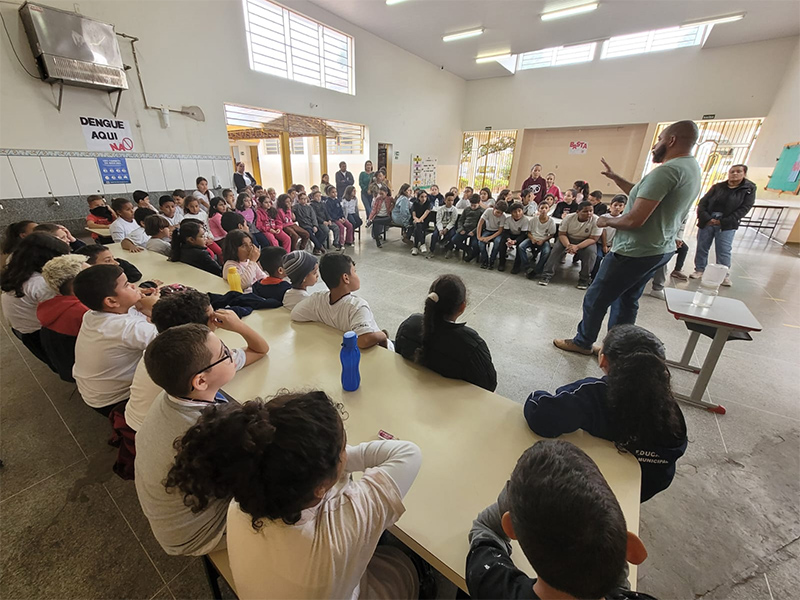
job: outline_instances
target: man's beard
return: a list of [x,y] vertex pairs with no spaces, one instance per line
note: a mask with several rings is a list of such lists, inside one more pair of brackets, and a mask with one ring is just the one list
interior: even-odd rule
[[653,162],[658,163],[663,163],[667,150],[665,146],[661,146],[652,151],[652,158]]

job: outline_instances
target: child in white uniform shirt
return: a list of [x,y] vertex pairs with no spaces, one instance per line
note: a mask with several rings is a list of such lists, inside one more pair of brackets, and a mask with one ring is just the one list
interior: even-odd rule
[[145,297],[135,285],[129,283],[121,267],[116,265],[102,264],[92,266],[78,274],[73,283],[74,295],[91,310],[85,314],[75,347],[75,362],[73,373],[78,389],[85,403],[107,417],[115,405],[128,399],[134,372],[146,346],[157,334],[155,326],[149,322],[146,316],[159,297],[157,292]]
[[[421,453],[415,444],[403,441],[372,441],[353,446],[346,445],[346,435],[338,407],[321,390],[306,393],[281,395],[267,402],[257,399],[242,405],[217,406],[204,412],[199,421],[180,441],[174,467],[168,472],[167,486],[199,503],[209,500],[209,491],[224,492],[233,499],[228,510],[227,547],[237,593],[241,598],[418,598],[418,576],[411,560],[396,547],[377,546],[383,531],[395,523],[404,512],[403,500],[421,467]],[[356,482],[350,478],[351,472],[365,473]]]
[[124,198],[116,198],[112,200],[112,210],[116,213],[118,217],[109,227],[110,234],[113,241],[121,244],[123,248],[132,252],[138,252],[142,250],[149,238],[145,233],[140,224],[134,219],[134,215],[136,208],[132,201]]
[[[507,204],[504,200],[500,200],[491,208],[487,208],[479,221],[476,234],[480,251],[481,263],[481,268],[490,270],[494,269],[494,262],[499,254],[501,243],[501,236],[504,228],[505,214],[507,208]],[[487,252],[490,242],[493,246],[491,255]]]
[[381,331],[366,300],[351,294],[360,288],[360,283],[353,260],[347,254],[325,254],[319,263],[319,274],[329,289],[329,292],[316,292],[296,305],[291,314],[292,321],[318,321],[343,332],[354,331],[358,337],[358,347],[363,349],[378,345],[394,350],[393,346],[385,331]]

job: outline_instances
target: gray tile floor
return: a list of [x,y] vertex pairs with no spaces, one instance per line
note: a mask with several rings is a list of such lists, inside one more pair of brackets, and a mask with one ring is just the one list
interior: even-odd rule
[[[800,384],[800,262],[796,254],[747,229],[738,233],[734,247],[733,287],[721,293],[745,301],[765,328],[752,342],[734,342],[726,348],[707,393],[728,408],[723,417],[684,406],[691,442],[671,488],[642,506],[641,533],[650,555],[639,571],[639,588],[662,598],[764,599],[797,597],[800,586]],[[133,484],[120,480],[109,470],[115,454],[107,444],[108,422],[81,403],[74,386],[60,381],[42,365],[4,327],[0,333],[0,456],[6,465],[0,471],[0,598],[210,598],[199,559],[166,556],[157,544],[138,505]],[[582,292],[576,289],[577,269],[565,268],[546,289],[507,273],[490,272],[452,260],[412,257],[394,229],[382,251],[366,238],[353,252],[362,281],[361,295],[369,301],[380,325],[393,334],[404,317],[420,309],[430,283],[439,273],[452,272],[463,276],[470,290],[466,320],[484,336],[493,354],[499,377],[499,393],[519,403],[535,388],[551,389],[580,377],[599,374],[592,359],[561,353],[551,345],[552,337],[571,335],[579,318]],[[644,296],[638,322],[662,337],[672,357],[678,357],[687,338],[685,327],[666,312],[663,301]],[[690,375],[676,372],[675,387],[686,390],[692,385]],[[709,342],[701,341],[697,351],[704,354]]]

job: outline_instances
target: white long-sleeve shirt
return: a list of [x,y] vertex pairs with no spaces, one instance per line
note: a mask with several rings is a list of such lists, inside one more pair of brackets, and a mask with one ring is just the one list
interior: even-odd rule
[[[300,520],[292,526],[279,521],[266,521],[259,531],[253,530],[251,517],[234,501],[230,505],[227,522],[227,540],[230,563],[239,597],[243,599],[258,598],[358,598],[366,571],[382,532],[395,523],[405,511],[402,500],[410,488],[421,466],[421,452],[414,443],[403,441],[374,441],[346,447],[347,461],[345,474],[316,506],[302,511]],[[363,471],[364,475],[356,481],[350,479],[349,473]]]
[[457,221],[458,217],[457,209],[453,206],[449,207],[443,206],[436,211],[436,228],[439,230],[448,230],[454,227]]

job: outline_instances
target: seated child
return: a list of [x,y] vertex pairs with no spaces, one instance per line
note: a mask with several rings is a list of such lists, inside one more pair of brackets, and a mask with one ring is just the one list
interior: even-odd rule
[[42,326],[40,338],[43,347],[50,361],[63,381],[74,382],[72,374],[75,358],[75,345],[84,315],[89,309],[73,295],[73,282],[78,273],[87,267],[85,255],[69,254],[54,258],[47,262],[42,270],[42,276],[51,289],[58,293],[55,297],[39,303],[35,313]]
[[[650,596],[622,588],[628,563],[641,564],[648,556],[641,540],[627,529],[624,515],[616,498],[597,466],[587,454],[567,441],[539,441],[522,454],[498,500],[478,515],[469,534],[470,546],[466,567],[466,583],[472,599],[519,598],[550,600],[586,599],[654,599]],[[534,580],[513,565],[511,539],[517,539],[525,556],[539,577]]]
[[568,214],[577,212],[579,204],[576,199],[577,191],[573,189],[568,189],[564,191],[564,200],[558,202],[552,215],[555,218],[562,218]]
[[449,191],[445,196],[442,204],[435,214],[435,220],[434,231],[431,237],[430,252],[428,259],[434,256],[437,245],[442,242],[447,251],[446,258],[452,258],[451,241],[457,231],[456,225],[458,218],[458,214],[457,210],[453,205],[455,194]]
[[341,203],[336,194],[335,186],[328,186],[326,192],[326,196],[320,199],[325,204],[326,210],[331,220],[331,227],[335,232],[338,228],[338,237],[340,245],[352,246],[354,239],[354,229],[353,225],[347,218]]
[[[190,218],[185,218],[181,223],[179,228],[175,229],[172,234],[171,249],[168,260],[175,262],[181,262],[215,275],[222,276],[222,269],[220,265],[211,255],[207,249],[207,243],[205,231],[202,223]],[[196,205],[196,199],[192,199]]]
[[144,220],[144,226],[145,232],[150,238],[145,245],[146,249],[169,257],[171,249],[171,228],[169,220],[164,215],[154,214],[147,216]]
[[[602,260],[611,250],[613,239],[616,233],[616,229],[612,227],[603,227],[601,237],[597,243],[597,258],[591,276],[592,280],[596,277]],[[627,196],[624,194],[617,194],[614,197],[606,214],[607,218],[616,218],[621,215],[627,201]]]
[[383,184],[371,186],[375,193],[373,197],[370,214],[368,215],[367,228],[372,227],[372,236],[375,241],[378,248],[382,248],[381,238],[385,235],[386,229],[391,226],[394,201],[388,194],[389,190],[387,186]]
[[135,190],[132,195],[133,201],[138,208],[147,208],[153,210],[155,208],[151,205],[148,192],[141,190]]
[[228,206],[224,199],[220,197],[216,197],[211,200],[208,221],[208,228],[215,242],[222,243],[227,233],[221,225],[221,219],[224,213],[228,211]]
[[78,389],[85,403],[105,416],[109,415],[114,406],[128,399],[133,374],[146,346],[156,335],[155,326],[149,322],[146,315],[158,299],[158,292],[144,297],[141,291],[128,281],[121,267],[103,264],[90,267],[80,272],[75,278],[73,284],[74,295],[91,311],[85,314],[75,347],[75,362],[73,373]]
[[125,198],[114,198],[111,207],[117,217],[109,227],[112,240],[116,243],[120,243],[124,249],[134,252],[142,251],[148,239],[143,229],[134,219],[135,208],[133,202]]
[[293,211],[299,225],[307,232],[314,247],[314,254],[319,255],[325,252],[324,248],[327,238],[324,231],[320,228],[315,211],[309,204],[308,196],[303,192],[298,195],[298,204],[293,207]]
[[225,201],[228,206],[228,211],[235,211],[236,207],[236,203],[235,194],[233,190],[228,188],[222,189],[222,197]]
[[177,207],[173,198],[169,195],[162,195],[159,199],[160,214],[166,218],[170,226],[177,226],[180,222],[181,218],[178,217]]
[[[377,544],[382,535],[404,512],[403,499],[414,482],[422,461],[420,449],[409,441],[381,440],[346,446],[346,434],[340,414],[342,409],[320,390],[302,393],[284,393],[267,401],[256,399],[242,405],[212,405],[178,443],[174,466],[169,471],[165,485],[181,503],[185,496],[193,508],[206,508],[202,515],[231,500],[227,522],[227,549],[238,595],[243,598],[419,598],[419,579],[412,562],[398,547]],[[364,472],[361,478],[351,478],[353,472]],[[186,514],[198,515],[181,505]]]
[[284,280],[287,276],[283,266],[283,261],[287,253],[285,249],[279,246],[273,246],[261,250],[259,261],[262,268],[268,275],[253,284],[253,293],[267,299],[273,299],[277,300],[283,304],[285,295],[291,288],[291,282]]
[[[522,242],[527,240],[530,224],[529,219],[524,216],[524,210],[522,204],[515,203],[510,206],[510,215],[507,215],[504,221],[504,228],[501,239],[500,246],[500,258],[498,267],[498,271],[504,271],[507,259],[508,251],[513,248],[517,249],[515,255],[520,253],[519,247]],[[518,263],[515,257],[515,265]],[[512,267],[512,275],[514,271]]]
[[477,194],[473,194],[469,201],[469,206],[463,210],[456,227],[457,232],[452,241],[454,247],[456,251],[463,250],[463,261],[469,262],[478,255],[477,226],[484,211],[480,206],[480,196]]
[[123,259],[116,259],[110,249],[103,245],[99,244],[92,244],[78,250],[75,254],[80,254],[87,257],[87,265],[91,266],[97,264],[109,264],[121,266],[130,283],[134,283],[142,280],[142,273],[131,263]]
[[523,212],[525,216],[531,217],[536,215],[538,206],[534,200],[534,196],[532,188],[527,188],[521,192],[521,201],[523,208]]
[[173,443],[194,426],[204,409],[227,401],[218,393],[220,388],[231,380],[239,368],[263,357],[270,350],[266,342],[230,312],[231,330],[248,330],[248,346],[242,350],[231,350],[206,326],[194,323],[173,326],[160,333],[148,346],[143,359],[148,373],[154,384],[165,390],[156,397],[136,435],[135,485],[142,509],[156,538],[166,553],[172,555],[203,555],[217,548],[223,547],[229,498],[208,498],[195,510],[186,505],[183,494],[177,490],[165,488],[164,482],[173,467],[175,456]]
[[184,208],[186,193],[181,189],[175,189],[171,195],[173,200],[175,204],[175,214],[174,218],[175,222],[174,224],[177,225],[183,218],[185,213]]
[[35,221],[23,220],[11,223],[6,228],[2,243],[2,248],[0,251],[0,272],[4,269],[10,260],[13,253],[24,238],[35,230],[38,225]]
[[671,389],[669,371],[665,363],[665,347],[654,334],[638,326],[627,324],[613,327],[605,337],[598,359],[600,367],[606,375],[601,378],[585,378],[557,389],[555,395],[539,390],[529,396],[524,407],[525,418],[533,431],[542,437],[554,437],[580,429],[594,436],[613,441],[619,450],[632,453],[640,463],[642,476],[641,501],[645,501],[669,486],[675,474],[676,462],[687,449],[687,430],[683,415]]
[[412,193],[410,184],[405,183],[400,188],[392,206],[392,210],[391,215],[393,224],[401,228],[404,242],[411,243],[410,237],[412,225],[411,204],[409,197]]
[[589,201],[580,202],[578,213],[567,214],[559,226],[557,240],[553,249],[547,260],[538,285],[547,286],[555,272],[556,267],[567,254],[574,255],[581,263],[581,269],[579,275],[578,289],[587,289],[590,283],[590,275],[595,263],[597,255],[596,241],[601,237],[601,230],[597,226],[597,218],[593,214],[593,208]]
[[283,248],[286,253],[291,252],[292,241],[288,234],[284,232],[278,221],[277,209],[274,206],[274,201],[265,193],[259,199],[256,211],[256,225],[259,231],[263,234],[270,244],[268,247],[279,246]]
[[600,216],[606,214],[608,211],[608,206],[602,203],[603,197],[604,196],[603,192],[599,190],[595,190],[589,194],[588,201],[592,204],[595,215]]
[[346,217],[350,222],[355,230],[360,228],[362,224],[362,220],[359,214],[358,203],[355,187],[351,185],[346,187],[341,200],[341,205]]
[[277,199],[275,204],[277,217],[276,223],[291,239],[293,249],[300,250],[305,250],[307,244],[309,239],[309,233],[304,229],[298,225],[293,212],[291,199],[288,194],[281,194]]
[[[115,219],[115,215],[108,206],[103,196],[97,195],[88,195],[87,200],[89,208],[89,213],[86,220],[86,226],[90,231],[94,229],[107,229]],[[111,243],[109,236],[101,235],[93,231],[91,232],[92,238],[98,243]]]
[[191,218],[200,221],[206,226],[208,218],[208,213],[203,210],[200,200],[194,196],[190,196],[184,200],[184,216],[181,220]]
[[358,335],[358,348],[365,349],[377,345],[393,349],[387,334],[378,327],[368,303],[359,297],[352,294],[360,288],[360,281],[355,269],[355,264],[350,256],[345,254],[326,254],[319,263],[319,274],[330,291],[312,293],[293,308],[290,319],[298,322],[317,321],[344,332],[353,331]]
[[485,342],[476,331],[462,323],[455,322],[466,309],[466,288],[460,277],[449,274],[438,277],[431,286],[425,301],[424,314],[413,314],[402,323],[398,329],[395,341],[395,351],[408,360],[412,360],[446,377],[463,380],[491,391],[497,388],[497,377],[490,352]]
[[243,293],[252,293],[252,285],[267,276],[259,265],[258,261],[260,254],[259,248],[254,244],[253,239],[248,232],[237,230],[228,234],[225,240],[223,251],[223,261],[222,276],[227,283],[229,268],[235,268],[240,276]]
[[237,212],[227,211],[222,215],[220,222],[221,226],[226,232],[226,234],[234,230],[250,231],[243,216]]
[[[544,200],[537,208],[538,215],[529,222],[528,238],[519,244],[514,265],[510,273],[514,274],[522,270],[526,272],[526,276],[530,279],[542,272],[551,251],[550,241],[557,234],[557,226],[554,220],[548,214],[550,207]],[[528,250],[531,250],[531,259],[536,265],[529,268]],[[539,258],[536,262],[537,254]]]
[[411,201],[413,246],[411,252],[412,255],[427,254],[427,248],[425,244],[428,224],[428,217],[431,212],[431,203],[425,190],[419,190],[416,195]]
[[8,264],[0,275],[0,287],[3,291],[1,300],[3,315],[11,327],[12,333],[40,360],[54,369],[42,345],[40,337],[41,326],[36,313],[38,304],[56,296],[56,291],[49,286],[41,273],[43,268],[51,259],[69,253],[69,246],[50,234],[42,232],[33,232],[22,239],[14,251]]
[[266,247],[272,245],[271,241],[258,229],[256,219],[255,201],[246,193],[242,193],[238,195],[236,205],[236,211],[243,216],[247,225],[247,230],[253,237],[255,242],[261,247]]
[[68,244],[72,251],[76,251],[86,246],[84,242],[75,238],[68,228],[61,224],[49,222],[36,225],[33,231],[47,233]]
[[326,205],[321,200],[321,194],[318,190],[314,191],[313,188],[309,197],[310,204],[316,215],[317,221],[324,247],[329,248],[330,244],[329,235],[333,229],[333,244],[335,248],[340,249],[344,246],[340,240],[341,231],[338,226],[334,226],[332,218],[328,213]]
[[[186,288],[177,292],[162,295],[152,308],[151,320],[160,334],[172,327],[189,323],[193,323],[207,326],[212,332],[218,329],[235,332],[242,336],[247,344],[245,348],[231,350],[237,370],[262,356],[261,351],[266,347],[266,343],[261,336],[239,319],[233,311],[222,309],[216,311],[212,309],[208,295],[191,288]],[[128,426],[135,431],[139,431],[151,406],[156,398],[164,390],[154,383],[147,371],[145,361],[141,360],[136,368],[130,388],[130,398],[125,408],[125,419]],[[253,352],[248,355],[246,351],[248,348]]]
[[317,283],[319,275],[319,262],[317,258],[304,251],[294,251],[283,256],[282,261],[283,272],[290,282],[291,288],[286,291],[283,298],[283,306],[291,311],[299,303],[310,295],[308,288],[313,286]]
[[[501,241],[500,237],[503,233],[507,203],[503,200],[499,200],[492,206],[485,209],[478,223],[476,234],[480,251],[481,263],[481,269],[494,270],[494,263],[500,251]],[[491,256],[488,252],[489,243],[493,245]]]

